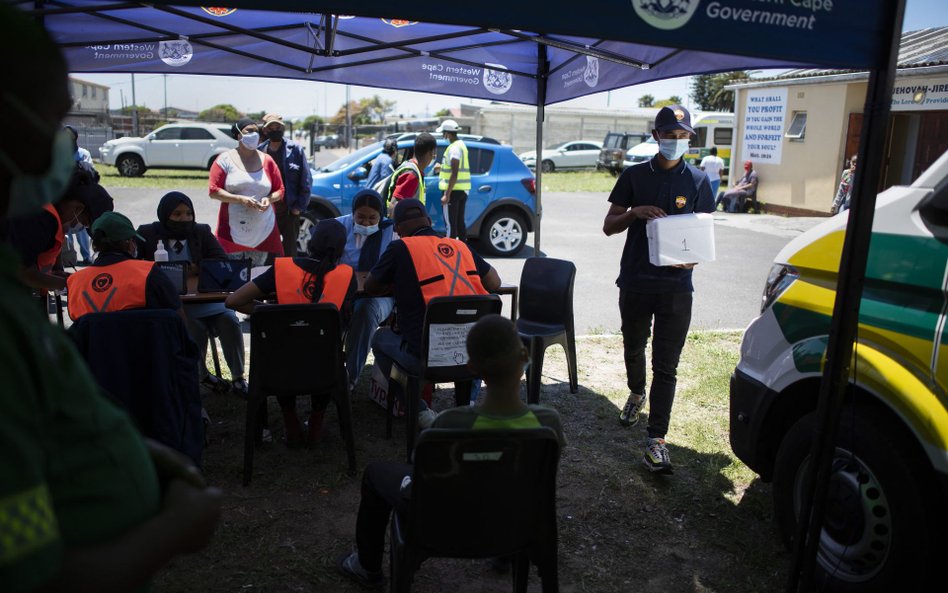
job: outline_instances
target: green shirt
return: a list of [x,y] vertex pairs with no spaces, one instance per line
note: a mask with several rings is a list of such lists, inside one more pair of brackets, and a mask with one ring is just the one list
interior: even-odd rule
[[159,483],[143,441],[127,415],[103,397],[78,353],[64,333],[45,319],[27,290],[16,278],[17,258],[9,248],[0,245],[0,374],[3,384],[0,393],[0,582],[5,593],[35,589],[59,572],[65,548],[99,544],[113,540],[158,513],[160,502]]
[[561,447],[565,445],[565,440],[559,415],[555,410],[537,405],[528,405],[524,413],[516,416],[491,416],[482,412],[479,407],[465,406],[448,409],[438,414],[431,428],[460,429],[524,429],[544,427],[552,428],[556,433]]

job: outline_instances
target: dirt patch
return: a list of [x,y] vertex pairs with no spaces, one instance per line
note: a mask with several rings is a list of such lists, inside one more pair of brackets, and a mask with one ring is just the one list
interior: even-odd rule
[[[770,489],[734,458],[727,443],[726,379],[736,360],[738,337],[735,333],[693,334],[683,355],[677,400],[668,439],[676,474],[654,477],[638,465],[645,436],[644,421],[630,430],[619,427],[616,417],[626,395],[621,339],[607,336],[583,339],[578,345],[580,391],[570,395],[562,350],[550,348],[545,365],[541,402],[560,411],[569,443],[563,451],[558,482],[559,551],[561,592],[755,592],[781,589],[789,557],[778,540],[770,509]],[[198,555],[178,559],[155,579],[153,592],[282,592],[361,591],[333,571],[336,556],[354,547],[355,518],[360,496],[358,480],[345,475],[345,454],[334,410],[330,406],[325,443],[315,450],[288,451],[281,442],[282,424],[275,400],[270,400],[270,422],[277,442],[256,450],[254,480],[248,488],[241,487],[244,403],[233,397],[208,396],[205,404],[213,422],[205,466],[208,481],[227,491],[222,523],[211,546]],[[510,590],[510,576],[494,573],[487,562],[432,559],[425,563],[415,580],[413,591],[469,593]],[[352,398],[359,471],[369,460],[401,460],[404,455],[404,423],[397,421],[393,440],[386,440],[384,411],[367,399],[368,372]],[[435,409],[444,409],[453,403],[453,390],[445,386],[435,392]],[[538,577],[531,575],[530,591],[540,591]],[[309,404],[300,397],[301,412]]]

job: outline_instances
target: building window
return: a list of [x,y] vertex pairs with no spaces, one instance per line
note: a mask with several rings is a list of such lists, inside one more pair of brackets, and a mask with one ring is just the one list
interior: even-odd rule
[[87,86],[83,84],[82,86],[81,84],[82,93],[82,97],[85,98],[88,96],[88,91]]
[[92,88],[91,86],[91,97],[92,99],[96,99],[97,97],[97,88],[93,86]]
[[800,141],[804,140],[806,128],[807,114],[804,110],[800,112],[794,112],[792,118],[790,125],[785,136],[787,139]]

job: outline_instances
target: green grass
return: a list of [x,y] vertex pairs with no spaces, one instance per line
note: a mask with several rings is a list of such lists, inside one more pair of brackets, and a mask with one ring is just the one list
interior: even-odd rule
[[120,175],[115,167],[103,164],[97,164],[96,169],[100,174],[101,178],[100,183],[106,187],[150,188],[171,190],[189,188],[208,188],[208,170],[200,170],[151,169],[146,171],[142,177],[124,177]]
[[556,172],[542,174],[542,187],[544,191],[559,192],[607,192],[611,191],[617,179],[610,173],[603,171],[586,170],[584,171]]

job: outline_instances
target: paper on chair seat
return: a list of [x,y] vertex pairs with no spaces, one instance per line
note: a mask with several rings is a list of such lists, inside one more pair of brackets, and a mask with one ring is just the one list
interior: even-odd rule
[[713,215],[706,213],[694,213],[669,216],[650,220],[646,223],[646,233],[648,242],[650,263],[657,266],[710,262],[715,260],[715,252],[713,222]]

